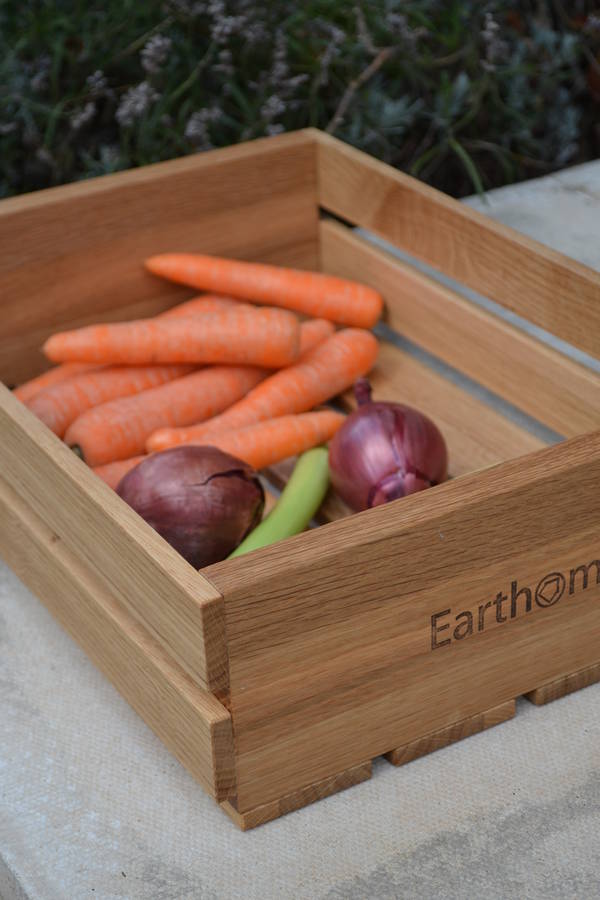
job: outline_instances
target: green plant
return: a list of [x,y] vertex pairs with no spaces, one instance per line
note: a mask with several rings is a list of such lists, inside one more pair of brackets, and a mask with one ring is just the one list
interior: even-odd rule
[[292,0],[283,4],[268,0],[171,0],[83,2],[7,0],[0,12],[0,197],[314,124],[453,194],[460,195],[559,168],[598,154],[597,108],[600,79],[600,23],[591,2],[570,2],[568,15],[560,3],[499,0],[361,0],[355,6],[336,0]]

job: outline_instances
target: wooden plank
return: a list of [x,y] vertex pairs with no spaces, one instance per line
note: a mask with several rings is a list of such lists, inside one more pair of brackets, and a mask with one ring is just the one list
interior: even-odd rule
[[0,291],[3,323],[0,350],[0,379],[13,384],[41,371],[46,364],[38,349],[49,333],[60,328],[75,327],[97,321],[134,318],[156,313],[191,293],[145,273],[142,263],[146,256],[168,250],[194,251],[310,268],[317,268],[317,219],[315,145],[312,138],[302,133],[244,144],[2,201],[0,205]]
[[175,660],[202,686],[221,696],[226,693],[228,677],[222,599],[219,593],[174,550],[8,391],[0,384],[1,473],[32,511],[42,519],[79,558],[88,560],[96,575],[133,616],[145,626]]
[[[541,448],[545,445],[539,438],[524,430],[466,391],[446,379],[407,353],[387,342],[382,342],[376,366],[370,376],[374,399],[401,402],[415,407],[427,415],[438,425],[447,443],[449,455],[449,470],[452,476],[458,476]],[[349,393],[345,399],[354,406],[353,397]]]
[[309,804],[325,798],[369,779],[372,772],[372,764],[371,760],[295,791],[283,797],[245,812],[239,812],[231,801],[222,802],[222,808],[243,831],[248,830],[273,820],[281,816],[297,810]]
[[566,696],[571,693],[600,682],[600,662],[582,670],[568,674],[525,694],[526,699],[537,705],[543,705]]
[[386,301],[386,320],[391,327],[564,436],[571,437],[600,427],[600,376],[468,301],[380,249],[375,247],[339,223],[323,219],[320,224],[321,265],[324,270],[341,276],[366,282],[380,291]]
[[211,795],[220,800],[234,793],[233,739],[230,714],[212,695],[198,687],[167,655],[157,642],[127,614],[100,580],[22,500],[6,481],[0,478],[0,545],[3,557],[30,589],[42,599],[50,611],[79,644],[90,658],[179,760]]
[[458,722],[448,727],[428,734],[416,740],[395,749],[384,755],[391,764],[398,766],[402,765],[442,748],[446,747],[463,739],[486,730],[514,717],[516,704],[514,700],[510,700],[497,706]]
[[238,809],[247,810],[315,781],[503,703],[561,675],[596,663],[600,636],[600,550],[597,525],[600,515],[600,433],[578,438],[305,533],[249,555],[208,567],[204,573],[225,597],[230,673],[230,702],[236,739]]
[[368,229],[459,282],[514,311],[556,335],[593,355],[600,356],[600,274],[573,260],[460,203],[448,196],[317,130],[319,201],[323,208],[352,223]]

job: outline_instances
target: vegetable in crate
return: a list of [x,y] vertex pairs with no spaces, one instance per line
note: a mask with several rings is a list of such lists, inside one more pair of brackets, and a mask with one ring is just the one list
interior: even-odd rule
[[272,375],[223,413],[199,425],[182,428],[159,429],[151,435],[146,444],[147,452],[162,450],[183,443],[206,443],[208,435],[237,429],[270,419],[304,412],[310,410],[349,388],[356,379],[370,371],[377,357],[378,341],[370,331],[349,328],[338,331],[308,352],[295,364]]
[[253,308],[244,303],[187,317],[163,316],[149,319],[94,325],[55,334],[48,338],[43,347],[44,354],[54,362],[89,362],[101,364],[152,365],[159,363],[224,363],[263,366],[267,368],[278,368],[295,362],[300,353],[300,328],[296,316],[286,310],[270,308]]
[[204,290],[210,290],[259,303],[264,303],[297,311],[309,316],[325,318],[340,324],[370,329],[380,318],[384,304],[379,293],[369,286],[326,274],[196,254],[168,253],[151,257],[144,262],[148,270],[159,276]]
[[191,446],[175,448],[148,457],[126,474],[117,487],[117,493],[194,567],[199,568],[221,560],[228,556],[260,521],[264,507],[264,491],[253,469],[242,461],[216,448]]
[[257,469],[265,468],[330,440],[345,420],[346,416],[332,410],[320,410],[314,412],[284,416],[260,422],[238,429],[210,434],[205,438],[204,443],[216,446],[243,459],[250,465]]
[[[68,429],[64,438],[69,445],[78,447],[83,459],[93,467],[104,465],[116,460],[125,459],[144,452],[146,439],[157,429],[167,426],[184,426],[210,419],[242,397],[255,385],[270,374],[269,370],[245,366],[210,366],[170,382],[158,388],[98,405],[79,416]],[[301,352],[306,352],[333,333],[333,325],[325,320],[304,321],[300,328],[300,340]]]
[[[15,388],[14,395],[22,402],[26,404],[40,393],[61,382],[72,379],[76,375],[97,368],[99,364],[72,362],[58,365],[35,377]],[[159,314],[160,318],[185,318],[201,313],[224,309],[233,309],[240,306],[239,302],[230,298],[207,295],[201,295],[170,308]]]
[[275,506],[266,518],[253,530],[230,556],[235,557],[271,544],[303,531],[317,512],[325,497],[329,484],[328,453],[326,447],[315,447],[300,456],[289,479]]
[[438,484],[447,478],[447,448],[443,437],[435,424],[419,411],[403,404],[371,401],[371,388],[367,378],[357,380],[355,391],[358,408],[350,415],[331,441],[329,453],[330,474],[333,487],[346,503],[356,511],[367,509]]

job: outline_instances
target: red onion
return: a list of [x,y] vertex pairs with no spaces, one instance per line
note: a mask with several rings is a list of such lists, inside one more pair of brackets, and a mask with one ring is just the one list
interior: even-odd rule
[[211,446],[182,446],[151,455],[124,476],[117,487],[117,493],[194,567],[199,568],[226,558],[261,520],[264,504],[264,491],[253,469],[239,459]]
[[447,450],[443,436],[433,422],[417,410],[403,404],[371,401],[371,388],[367,379],[359,379],[354,388],[358,407],[347,419],[330,443],[329,458],[332,485],[345,502],[356,511],[367,509],[424,489],[444,481],[447,476]]

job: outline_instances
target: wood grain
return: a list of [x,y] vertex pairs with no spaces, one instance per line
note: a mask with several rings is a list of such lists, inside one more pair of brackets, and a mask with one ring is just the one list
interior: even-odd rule
[[278,799],[254,808],[245,812],[239,812],[231,800],[221,804],[223,809],[242,830],[248,830],[273,820],[281,816],[299,809],[309,804],[325,798],[369,779],[372,772],[372,764],[370,760],[310,785],[306,786]]
[[145,626],[175,660],[202,686],[221,696],[226,693],[228,677],[222,599],[218,592],[129,507],[6,389],[0,384],[0,426],[2,457],[2,476],[12,484],[21,498],[60,538],[75,555],[88,561],[98,578],[125,608]]
[[[600,555],[596,525],[600,515],[600,434],[593,434],[463,477],[428,491],[330,524],[235,560],[209,567],[204,573],[225,597],[230,673],[231,708],[236,738],[238,809],[247,810],[339,771],[505,702],[563,674],[596,663],[600,631],[600,586],[593,563]],[[574,592],[546,609],[532,598],[552,572],[563,572],[568,584],[571,568],[575,571]],[[472,634],[443,644],[461,612],[468,611],[476,624]],[[440,612],[436,627],[451,623],[450,629],[437,632],[436,648],[432,650],[432,617]],[[506,621],[497,620],[493,602],[498,593],[508,598],[499,613]],[[515,581],[515,616],[506,615]],[[531,612],[526,611],[525,586],[531,590]],[[586,584],[580,566],[590,564]]]
[[514,700],[510,700],[497,706],[455,723],[448,727],[428,734],[385,754],[385,758],[392,764],[397,766],[402,765],[442,748],[446,747],[463,739],[486,730],[514,717],[516,704]]
[[600,682],[600,662],[582,670],[565,675],[525,694],[526,699],[537,705],[543,705],[558,699],[596,683]]
[[0,477],[0,546],[5,560],[33,592],[39,596],[62,625],[81,646],[90,658],[179,760],[211,795],[220,801],[234,793],[234,768],[231,720],[229,713],[212,695],[198,687],[167,655],[157,642],[126,612],[89,567],[68,548],[56,532],[45,524],[4,480]]
[[[376,366],[370,376],[374,399],[405,403],[418,409],[430,417],[439,426],[448,446],[450,475],[457,476],[483,468],[543,447],[544,443],[537,437],[521,428],[482,401],[446,379],[404,351],[387,342],[382,342]],[[353,396],[349,394],[344,398],[348,404],[354,406]]]
[[0,380],[13,385],[48,366],[38,349],[51,331],[107,320],[123,320],[154,314],[193,293],[145,273],[142,262],[149,255],[170,250],[195,251],[307,268],[317,268],[317,217],[315,149],[313,139],[302,132],[266,140],[260,140],[2,201],[0,205],[0,290],[3,327],[0,348]]
[[508,308],[593,355],[600,356],[600,274],[577,262],[499,223],[397,170],[317,130],[314,135],[319,147],[318,158],[319,203],[323,208],[352,223],[368,229],[449,276]]
[[346,227],[331,220],[322,220],[320,224],[321,264],[324,270],[340,276],[363,281],[379,290],[386,302],[386,321],[398,332],[477,381],[562,435],[571,437],[600,427],[600,376],[468,301],[358,236]]

